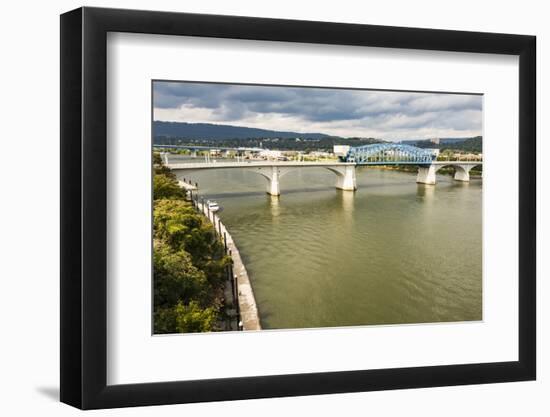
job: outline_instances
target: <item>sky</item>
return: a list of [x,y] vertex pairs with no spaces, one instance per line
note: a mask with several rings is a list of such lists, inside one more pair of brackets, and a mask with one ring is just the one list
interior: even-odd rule
[[441,137],[470,137],[482,134],[482,95],[388,91],[330,89],[302,87],[292,87],[155,81],[153,87],[154,120],[194,123],[212,123],[305,133],[323,133],[345,137],[371,137],[387,140],[419,139]]

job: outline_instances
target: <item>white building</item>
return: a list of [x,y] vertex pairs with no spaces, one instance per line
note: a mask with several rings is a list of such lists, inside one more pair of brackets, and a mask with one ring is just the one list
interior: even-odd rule
[[347,155],[350,149],[350,146],[348,145],[334,145],[333,148],[333,152],[335,156],[339,157],[343,157]]
[[264,159],[271,160],[276,160],[280,159],[284,156],[283,155],[282,151],[278,150],[273,150],[263,149],[259,152],[259,156]]
[[329,152],[321,151],[313,151],[308,154],[311,156],[319,158],[328,158],[332,156],[333,155]]

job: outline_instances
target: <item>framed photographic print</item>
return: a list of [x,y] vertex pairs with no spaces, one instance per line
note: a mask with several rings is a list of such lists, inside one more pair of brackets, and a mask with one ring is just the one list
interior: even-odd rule
[[61,401],[85,409],[533,380],[536,370],[535,38],[531,36],[146,11],[82,8],[61,15]]

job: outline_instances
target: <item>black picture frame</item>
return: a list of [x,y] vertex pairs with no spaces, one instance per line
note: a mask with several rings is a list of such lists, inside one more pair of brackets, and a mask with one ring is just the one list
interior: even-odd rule
[[[532,380],[536,378],[536,54],[536,38],[531,36],[289,20],[97,8],[84,7],[61,15],[61,307],[61,401],[79,408],[88,409],[275,397]],[[106,300],[107,184],[106,40],[108,32],[120,32],[328,44],[514,55],[519,56],[519,293],[519,361],[385,369],[232,378],[107,386]]]

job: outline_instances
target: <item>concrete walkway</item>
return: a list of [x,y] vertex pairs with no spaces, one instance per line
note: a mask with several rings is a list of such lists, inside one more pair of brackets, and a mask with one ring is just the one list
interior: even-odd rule
[[183,180],[178,180],[178,185],[186,191],[196,191],[198,188],[194,184],[182,181]]
[[230,251],[233,263],[233,272],[236,278],[238,300],[243,330],[261,330],[259,315],[252,287],[246,269],[242,260],[238,249],[231,235],[227,230],[225,226],[220,219],[215,213],[208,213],[207,205],[199,202],[197,206],[213,225],[223,240],[224,233],[225,233],[227,248]]

